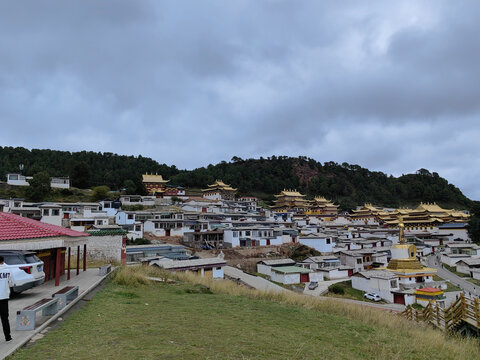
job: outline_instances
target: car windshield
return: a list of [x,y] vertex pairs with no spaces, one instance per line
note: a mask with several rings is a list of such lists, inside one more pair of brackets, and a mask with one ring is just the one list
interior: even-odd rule
[[36,263],[42,261],[34,254],[27,254],[29,255],[25,255],[25,260],[26,258],[27,263]]
[[4,262],[8,265],[26,264],[27,263],[22,255],[4,255]]

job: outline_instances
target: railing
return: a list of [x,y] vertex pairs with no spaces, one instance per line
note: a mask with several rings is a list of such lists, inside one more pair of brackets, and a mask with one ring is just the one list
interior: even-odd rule
[[478,299],[472,300],[468,299],[462,294],[460,294],[459,298],[446,309],[442,308],[437,304],[434,305],[430,302],[423,310],[416,310],[411,306],[407,306],[405,310],[400,314],[410,320],[426,322],[447,331],[453,331],[457,326],[463,322],[465,322],[477,329],[480,330],[480,304]]

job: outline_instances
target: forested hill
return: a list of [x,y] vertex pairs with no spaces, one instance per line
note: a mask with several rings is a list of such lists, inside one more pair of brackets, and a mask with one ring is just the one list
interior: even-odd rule
[[146,172],[162,174],[173,185],[178,185],[188,188],[204,188],[216,179],[220,179],[238,189],[241,195],[254,195],[270,201],[283,189],[297,189],[310,197],[322,195],[340,204],[342,209],[350,209],[366,202],[370,202],[378,205],[395,207],[407,205],[414,205],[420,202],[436,202],[444,206],[459,208],[471,208],[471,201],[463,195],[459,189],[442,178],[436,173],[421,168],[416,174],[408,174],[397,178],[380,172],[373,172],[357,165],[339,164],[332,162],[321,163],[306,157],[293,158],[284,156],[244,160],[234,156],[230,162],[223,162],[189,171],[159,163],[154,160],[140,156],[123,156],[110,153],[80,152],[70,152],[47,150],[29,150],[22,148],[0,147],[0,176],[4,181],[6,172],[18,172],[19,164],[24,164],[23,173],[28,176],[45,170],[52,176],[70,176],[73,186],[82,188],[100,185],[106,185],[115,190],[125,187],[128,180],[135,182],[137,193],[142,193],[141,174]]

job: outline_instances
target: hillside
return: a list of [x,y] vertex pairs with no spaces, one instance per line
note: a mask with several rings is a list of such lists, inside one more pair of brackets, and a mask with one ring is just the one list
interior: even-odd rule
[[442,332],[407,320],[384,311],[294,294],[267,294],[245,288],[228,281],[215,281],[194,276],[184,277],[174,283],[135,284],[134,280],[139,278],[137,271],[147,271],[144,266],[134,269],[130,267],[120,270],[121,274],[93,297],[83,308],[69,317],[57,328],[38,340],[33,345],[20,349],[11,359],[257,359],[432,359],[432,353],[434,359],[477,359],[480,354],[478,341],[445,336]]
[[268,201],[274,200],[274,195],[286,188],[295,188],[304,193],[310,198],[316,195],[323,195],[339,204],[342,210],[349,210],[366,202],[392,207],[417,205],[420,201],[429,202],[436,202],[443,206],[452,208],[470,208],[472,203],[459,189],[435,172],[431,173],[425,169],[421,169],[415,174],[409,174],[398,177],[388,176],[381,172],[373,172],[359,166],[345,163],[326,162],[322,163],[306,157],[293,158],[284,156],[244,160],[234,156],[231,161],[190,170],[180,170],[173,166],[162,164],[150,158],[119,155],[108,153],[55,151],[6,147],[0,147],[0,175],[4,180],[5,173],[18,171],[19,164],[24,164],[24,175],[32,175],[41,171],[46,171],[53,176],[70,175],[74,187],[85,188],[104,184],[115,190],[125,187],[129,180],[134,182],[137,194],[146,192],[141,183],[141,174],[147,172],[157,172],[170,180],[170,184],[191,188],[203,188],[217,179],[221,179],[237,188],[240,195],[253,195]]

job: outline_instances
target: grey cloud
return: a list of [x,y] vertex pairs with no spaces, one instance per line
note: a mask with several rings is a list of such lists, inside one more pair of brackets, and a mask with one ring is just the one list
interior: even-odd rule
[[479,74],[480,46],[476,39],[480,25],[475,19],[479,6],[474,1],[464,1],[453,7],[446,1],[365,2],[269,1],[88,1],[79,2],[49,1],[0,2],[0,144],[6,145],[77,150],[112,151],[124,154],[141,154],[183,168],[201,166],[237,156],[304,155],[323,161],[351,162],[396,175],[424,167],[444,175],[472,197],[480,198],[473,180],[480,174],[479,149],[475,136],[479,131]]

